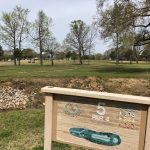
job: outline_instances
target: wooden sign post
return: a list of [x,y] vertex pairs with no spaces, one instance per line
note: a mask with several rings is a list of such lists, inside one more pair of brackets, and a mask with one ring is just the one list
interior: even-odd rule
[[44,150],[52,150],[52,141],[56,141],[70,144],[75,145],[82,147],[99,150],[149,150],[150,148],[150,98],[146,97],[116,94],[101,92],[88,91],[82,90],[62,88],[52,87],[45,87],[41,90],[45,95],[45,125],[44,146]]

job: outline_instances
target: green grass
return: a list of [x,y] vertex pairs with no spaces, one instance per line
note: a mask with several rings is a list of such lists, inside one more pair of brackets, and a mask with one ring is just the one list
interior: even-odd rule
[[25,78],[43,78],[62,77],[64,78],[69,77],[84,77],[93,76],[103,78],[119,78],[117,77],[126,78],[149,78],[150,76],[150,65],[149,63],[131,64],[126,63],[122,63],[117,66],[114,62],[100,61],[91,61],[89,65],[87,63],[82,65],[77,65],[79,64],[72,62],[74,61],[63,61],[59,62],[56,62],[54,66],[49,65],[48,61],[43,66],[39,66],[39,64],[30,64],[28,65],[24,63],[22,66],[16,66],[16,67],[11,64],[5,63],[7,64],[1,63],[0,64],[0,79],[4,79]]
[[[44,110],[42,109],[29,109],[25,110],[20,110],[5,112],[0,112],[0,150],[43,150],[43,146],[44,126]],[[58,143],[53,143],[53,149],[56,150],[71,150],[71,146]],[[78,148],[75,150],[82,150],[84,149]]]
[[[88,64],[80,65],[71,61],[61,61],[54,64],[53,68],[47,61],[43,66],[39,66],[39,64],[29,64],[23,63],[23,65],[14,67],[11,63],[6,63],[0,62],[0,80],[3,80],[19,78],[27,78],[25,79],[34,78],[51,78],[60,77],[58,78],[84,77],[93,76],[103,78],[145,78],[150,79],[150,64],[146,63],[134,64],[128,64],[127,62],[120,64],[117,67],[114,62],[100,61],[91,61],[89,65]],[[43,150],[44,123],[44,110],[40,109],[28,109],[26,110],[21,110],[6,112],[0,112],[0,150]],[[53,143],[53,150],[71,150],[71,146],[58,143]],[[76,149],[81,150],[80,147]]]
[[42,146],[43,133],[44,127],[43,128],[44,120],[44,112],[43,110],[39,110],[33,109],[34,110],[15,111],[5,112],[1,112],[0,115],[0,149],[5,150],[23,150],[34,149],[34,147],[38,146]]

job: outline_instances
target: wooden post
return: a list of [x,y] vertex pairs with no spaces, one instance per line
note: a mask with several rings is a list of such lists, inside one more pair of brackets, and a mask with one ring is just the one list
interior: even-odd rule
[[44,150],[52,150],[52,120],[53,104],[53,95],[49,95],[45,97],[45,127],[44,142]]
[[145,145],[145,146],[144,150],[149,150],[150,148],[150,106],[148,109],[147,125],[146,132]]

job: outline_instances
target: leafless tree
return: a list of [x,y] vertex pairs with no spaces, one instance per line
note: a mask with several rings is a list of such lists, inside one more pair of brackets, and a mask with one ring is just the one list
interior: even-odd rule
[[45,46],[44,46],[47,53],[49,53],[50,58],[52,67],[54,64],[54,55],[58,49],[59,49],[60,45],[52,35],[51,34],[45,38]]
[[78,51],[79,59],[80,64],[83,64],[83,57],[87,51],[87,50],[91,49],[94,44],[93,43],[93,38],[94,40],[93,36],[90,31],[90,27],[85,24],[82,20],[76,20],[72,22],[71,25],[70,33],[67,36],[65,40],[66,43],[70,45],[69,46]]
[[[29,10],[27,9],[22,8],[18,6],[15,6],[17,7],[13,10],[16,12],[18,18],[19,28],[18,35],[19,33],[18,37],[19,35],[18,43],[20,44],[18,44],[20,52],[21,54],[22,48],[22,43],[28,36],[29,27],[29,23],[27,19],[29,12]],[[19,66],[20,64],[20,59],[21,59],[19,56]]]
[[42,11],[42,10],[38,12],[38,14],[37,18],[33,24],[33,27],[31,32],[30,35],[31,36],[33,40],[35,45],[39,48],[40,52],[40,65],[43,65],[43,59],[42,52],[44,52],[44,43],[47,36],[49,36],[50,32],[50,28],[52,24],[52,19],[49,17]]

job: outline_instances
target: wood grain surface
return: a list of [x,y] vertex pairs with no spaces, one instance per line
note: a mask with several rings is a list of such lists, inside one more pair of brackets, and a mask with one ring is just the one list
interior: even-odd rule
[[[88,98],[72,96],[54,95],[53,116],[53,141],[59,141],[64,143],[68,143],[79,146],[84,147],[100,150],[144,150],[144,141],[146,124],[147,108],[146,106],[137,104],[118,102],[107,101],[103,100]],[[121,139],[121,144],[114,146],[109,146],[97,144],[89,141],[83,138],[76,137],[69,133],[69,128],[83,128],[94,131],[99,132],[104,132],[118,134]],[[72,115],[72,112],[76,112],[77,106],[78,106],[80,111]],[[68,109],[66,113],[66,106],[69,105]]]

